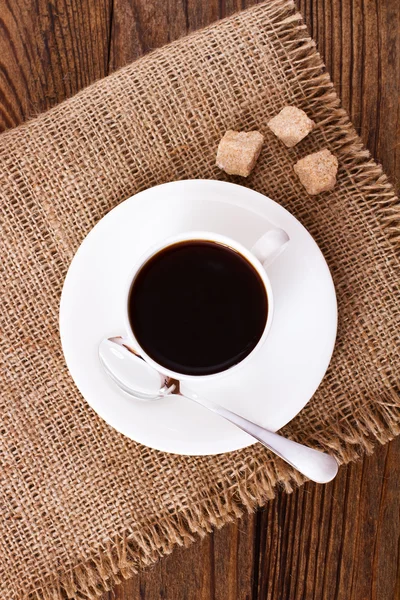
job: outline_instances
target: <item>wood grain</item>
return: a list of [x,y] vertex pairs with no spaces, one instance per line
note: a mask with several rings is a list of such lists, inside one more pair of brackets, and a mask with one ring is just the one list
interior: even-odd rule
[[[136,600],[391,600],[400,600],[400,442],[399,438],[358,463],[341,469],[336,480],[327,486],[308,484],[291,495],[281,493],[262,510],[218,531],[186,549],[179,549],[150,569],[104,595],[103,599]],[[151,50],[254,3],[246,0],[0,0],[0,130],[12,127],[72,95],[86,85]],[[397,0],[299,0],[298,5],[325,61],[344,104],[365,143],[395,182],[400,181],[400,4]]]
[[108,71],[111,22],[112,0],[97,0],[90,2],[72,2],[68,0],[57,0],[53,2],[45,0],[0,0],[0,130],[15,126],[69,97],[93,81],[106,75]]

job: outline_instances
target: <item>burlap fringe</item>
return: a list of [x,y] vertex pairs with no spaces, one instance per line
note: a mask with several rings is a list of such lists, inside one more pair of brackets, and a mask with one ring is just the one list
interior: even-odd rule
[[[64,600],[71,597],[80,600],[94,600],[113,586],[137,573],[140,568],[154,564],[160,557],[170,553],[176,545],[187,546],[195,540],[241,516],[244,511],[252,511],[274,497],[278,488],[288,493],[306,481],[299,473],[281,471],[279,459],[274,459],[276,480],[266,479],[261,469],[252,480],[241,483],[232,495],[226,490],[201,507],[194,506],[185,518],[173,513],[163,521],[142,527],[141,532],[128,532],[104,544],[91,559],[66,572],[56,574],[33,592],[25,596],[24,600]],[[341,158],[341,163],[359,189],[370,199],[378,200],[379,208],[373,210],[391,241],[396,252],[400,251],[400,209],[392,186],[380,167],[370,157],[340,103],[328,74],[323,72],[323,63],[315,48],[315,42],[309,37],[291,0],[284,4],[279,0],[268,4],[272,24],[294,66],[302,68],[301,73],[296,69],[296,79],[304,82],[309,102],[324,100],[327,116],[318,123],[319,127],[328,126],[337,128],[336,146]],[[386,393],[382,393],[378,404],[375,398],[370,401],[377,407],[373,416],[364,408],[307,441],[311,444],[329,451],[336,456],[342,465],[356,460],[364,453],[372,453],[376,440],[383,445],[400,433],[400,395],[388,389]],[[262,6],[250,10],[264,10]],[[299,36],[293,40],[294,31]]]
[[[268,480],[261,469],[251,482],[247,481],[237,488],[234,496],[227,490],[223,493],[219,493],[203,507],[194,506],[186,517],[174,514],[162,521],[143,527],[140,532],[128,533],[109,541],[98,549],[98,553],[85,563],[81,564],[67,572],[55,576],[42,587],[26,597],[26,600],[65,600],[70,597],[79,600],[94,600],[124,579],[129,579],[142,568],[152,565],[160,558],[171,553],[175,546],[187,546],[196,540],[242,516],[244,511],[251,512],[274,498],[278,489],[283,489],[286,493],[290,493],[305,482],[304,477],[294,471],[288,476],[287,468],[281,469],[279,460],[274,460],[275,470],[275,481]],[[346,421],[338,422],[335,427],[310,440],[311,445],[318,446],[335,454],[341,464],[345,464],[359,459],[363,453],[371,453],[377,440],[383,445],[400,433],[400,423],[393,419],[393,414],[388,411],[389,406],[397,408],[400,418],[400,397],[392,392],[388,392],[387,397],[382,398],[377,410],[373,416],[364,410],[353,416],[352,424]]]

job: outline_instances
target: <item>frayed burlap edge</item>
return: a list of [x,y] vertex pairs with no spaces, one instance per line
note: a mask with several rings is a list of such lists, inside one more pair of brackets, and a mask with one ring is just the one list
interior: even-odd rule
[[[94,599],[115,585],[137,573],[139,569],[151,565],[161,557],[170,553],[176,545],[184,546],[241,516],[244,511],[253,511],[275,496],[277,488],[289,493],[306,480],[294,471],[281,470],[277,460],[275,482],[264,477],[261,468],[253,479],[237,486],[231,490],[222,490],[200,506],[194,506],[183,514],[173,514],[159,522],[143,528],[140,532],[121,535],[98,547],[91,558],[66,572],[57,572],[39,587],[25,596],[23,600],[65,600],[65,598]],[[308,35],[300,15],[291,1],[283,1],[268,2],[268,10],[277,35],[282,42],[289,42],[287,53],[289,60],[297,65],[301,64],[303,71],[297,74],[297,79],[306,81],[307,93],[323,101],[329,115],[319,126],[328,124],[338,129],[337,143],[341,153],[341,163],[358,188],[367,199],[375,202],[375,216],[397,253],[400,248],[400,209],[392,186],[379,165],[372,160],[353,127],[346,112],[341,108],[339,100],[313,41]],[[395,410],[388,412],[389,404],[400,412],[400,399],[398,394],[389,389],[379,397],[384,398],[373,415],[367,409],[363,409],[346,421],[340,421],[307,441],[330,449],[342,464],[356,460],[364,453],[372,453],[376,441],[383,445],[400,433],[400,425]],[[262,5],[248,10],[263,10]],[[285,429],[290,436],[290,423]]]
[[[222,490],[209,499],[201,506],[194,506],[183,514],[175,514],[143,529],[139,532],[115,537],[99,548],[87,562],[78,565],[67,572],[57,573],[40,588],[26,596],[26,600],[65,600],[65,598],[75,598],[79,600],[93,600],[116,585],[136,574],[141,569],[155,563],[158,559],[171,553],[176,546],[187,546],[211,532],[214,528],[218,529],[242,516],[244,512],[253,512],[268,501],[273,499],[279,490],[290,493],[306,481],[304,477],[295,472],[287,473],[287,468],[282,472],[276,462],[276,480],[272,482],[264,476],[261,469],[252,482],[237,486],[232,494],[226,490]],[[400,432],[399,422],[393,420],[384,407],[372,416],[365,409],[356,416],[354,425],[340,423],[321,434],[321,439],[317,436],[312,440],[316,445],[321,444],[326,447],[326,439],[335,440],[330,442],[329,447],[342,465],[358,460],[364,453],[371,454],[377,442],[384,444],[396,437]],[[400,408],[400,398],[393,393],[388,392],[388,399]]]

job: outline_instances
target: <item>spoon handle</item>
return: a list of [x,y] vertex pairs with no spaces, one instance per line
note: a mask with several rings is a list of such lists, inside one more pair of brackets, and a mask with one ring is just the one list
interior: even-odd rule
[[281,436],[262,427],[211,401],[200,397],[193,392],[186,390],[184,396],[208,409],[234,424],[247,433],[288,463],[312,481],[319,483],[326,483],[332,480],[336,476],[338,469],[338,464],[334,457],[317,450],[308,447]]

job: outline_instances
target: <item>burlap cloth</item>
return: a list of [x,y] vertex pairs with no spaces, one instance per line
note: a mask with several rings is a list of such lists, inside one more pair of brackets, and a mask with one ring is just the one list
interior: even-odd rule
[[[339,331],[336,349],[329,371],[314,398],[284,431],[299,441],[326,449],[345,463],[399,433],[399,232],[400,212],[390,183],[362,145],[340,104],[319,56],[291,2],[277,0],[242,13],[155,52],[94,85],[40,117],[0,136],[1,292],[1,411],[0,598],[90,598],[171,550],[175,544],[186,543],[273,497],[277,484],[288,491],[303,480],[285,464],[257,445],[231,454],[212,457],[179,457],[150,450],[123,437],[97,417],[78,393],[65,367],[58,331],[58,307],[63,280],[74,252],[95,223],[124,198],[155,184],[183,178],[226,178],[215,166],[216,145],[226,129],[261,129],[266,135],[266,144],[251,178],[236,180],[272,197],[299,218],[319,243],[333,273],[339,304]],[[338,185],[332,193],[309,198],[291,169],[297,157],[328,146],[339,157]],[[302,107],[315,120],[319,127],[295,149],[288,150],[267,130],[266,121],[287,103]]]

